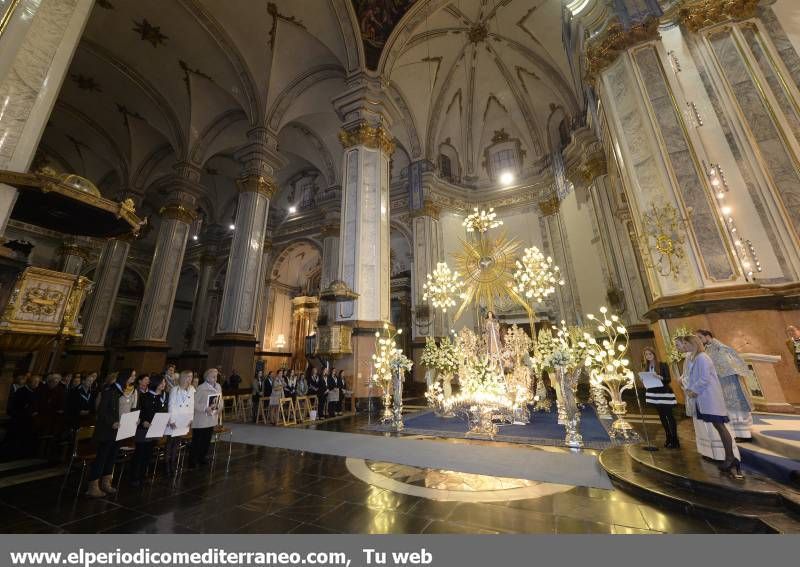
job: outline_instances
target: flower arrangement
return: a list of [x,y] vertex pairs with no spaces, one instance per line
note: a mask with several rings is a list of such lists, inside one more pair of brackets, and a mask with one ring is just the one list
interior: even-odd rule
[[494,212],[494,208],[491,208],[487,211],[475,207],[474,212],[465,218],[463,225],[468,233],[477,231],[478,232],[483,233],[490,229],[498,227],[502,225],[503,221],[496,218],[498,215]]
[[472,359],[467,365],[465,375],[461,377],[461,388],[463,393],[468,396],[487,396],[495,398],[505,397],[506,393],[504,376],[500,373],[498,373],[490,357],[485,354],[475,359]]
[[441,383],[438,381],[434,381],[429,387],[425,394],[425,398],[429,405],[435,408],[441,408],[444,401],[444,392]]
[[551,368],[559,368],[566,369],[573,366],[575,360],[571,351],[571,350],[567,344],[558,344],[549,354],[546,360],[547,366]]
[[447,375],[455,374],[458,370],[459,366],[459,357],[457,352],[455,343],[448,337],[442,338],[438,346],[433,338],[428,337],[420,361],[423,366],[434,369]]

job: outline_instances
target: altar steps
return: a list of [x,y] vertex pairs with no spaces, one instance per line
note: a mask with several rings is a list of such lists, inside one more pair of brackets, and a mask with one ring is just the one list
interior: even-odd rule
[[637,445],[611,447],[601,452],[599,462],[617,488],[660,506],[705,519],[732,532],[747,533],[800,533],[800,494],[754,473],[748,473],[745,481],[736,481],[720,475],[714,463],[704,461],[693,449],[673,450],[662,449],[656,452],[647,452]]

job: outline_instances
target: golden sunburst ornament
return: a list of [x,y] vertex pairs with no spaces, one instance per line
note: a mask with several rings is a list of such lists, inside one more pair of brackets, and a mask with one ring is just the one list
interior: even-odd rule
[[495,238],[489,238],[482,231],[472,240],[461,240],[463,251],[454,255],[458,272],[463,275],[465,283],[462,303],[455,315],[457,320],[468,305],[473,302],[493,312],[497,300],[509,296],[526,309],[529,310],[528,304],[513,290],[513,277],[516,264],[516,256],[521,244],[515,239],[510,239],[504,233]]

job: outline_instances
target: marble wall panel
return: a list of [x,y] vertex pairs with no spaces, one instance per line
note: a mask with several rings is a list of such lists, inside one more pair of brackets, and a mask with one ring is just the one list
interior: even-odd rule
[[741,30],[754,59],[765,79],[796,140],[800,141],[800,116],[795,105],[790,100],[791,94],[789,94],[777,73],[772,61],[766,51],[759,33],[753,25],[743,25]]
[[700,253],[711,278],[717,280],[727,280],[735,277],[725,241],[714,218],[715,213],[709,200],[709,196],[693,156],[691,147],[674,104],[661,65],[653,48],[645,48],[637,51],[635,55],[636,64],[640,71],[649,101],[667,151],[684,205],[691,208],[690,224],[695,235]]
[[800,89],[800,57],[785,32],[774,12],[772,7],[760,7],[759,16],[779,56],[788,70],[791,79]]
[[712,50],[718,61],[720,68],[741,111],[741,115],[756,142],[766,173],[772,178],[790,218],[796,232],[800,235],[800,178],[790,150],[781,138],[778,127],[771,117],[767,101],[761,96],[753,79],[747,72],[746,66],[741,54],[736,47],[731,32],[727,32],[713,35],[709,39]]

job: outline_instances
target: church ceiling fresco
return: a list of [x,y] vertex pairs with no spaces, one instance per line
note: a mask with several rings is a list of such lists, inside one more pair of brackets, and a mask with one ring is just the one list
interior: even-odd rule
[[384,46],[392,31],[402,17],[417,0],[352,0],[357,17],[367,65],[371,69],[376,69]]

